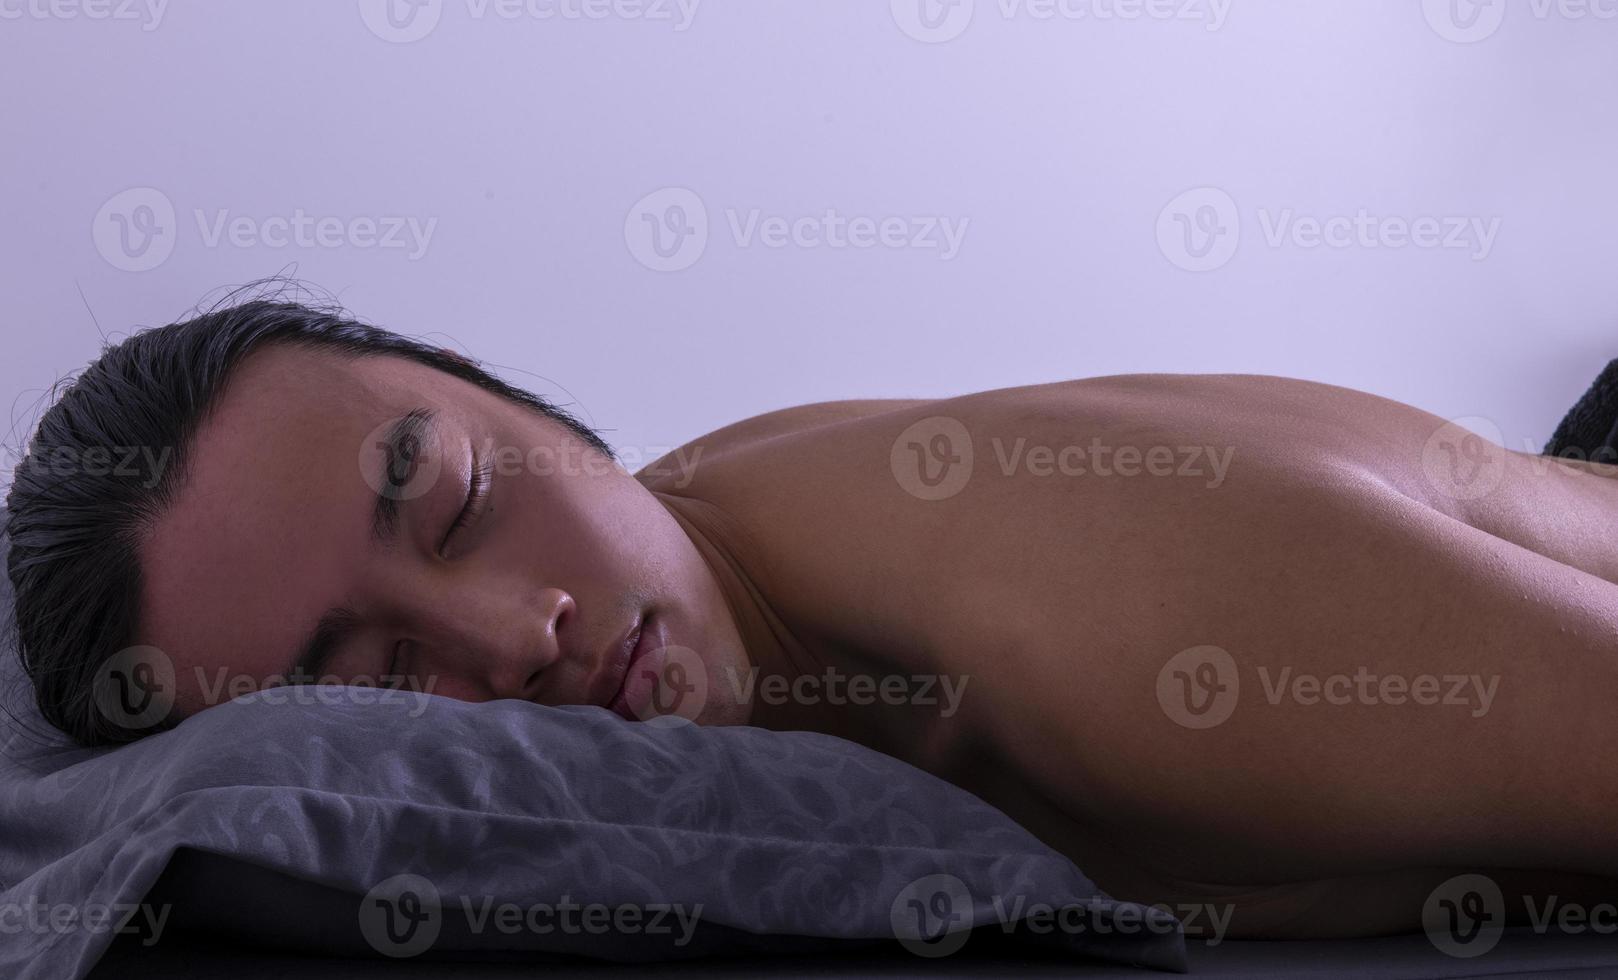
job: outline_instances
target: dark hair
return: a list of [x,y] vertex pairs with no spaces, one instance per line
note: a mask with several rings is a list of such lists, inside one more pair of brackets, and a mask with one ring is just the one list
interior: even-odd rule
[[[133,643],[143,579],[137,549],[142,534],[172,503],[181,484],[190,443],[240,365],[250,354],[273,345],[330,351],[344,356],[397,356],[452,375],[564,425],[589,446],[612,459],[612,451],[596,432],[561,408],[497,378],[460,354],[360,322],[337,307],[263,298],[213,308],[190,319],[135,334],[104,350],[45,413],[16,472],[6,501],[10,547],[8,571],[15,593],[15,624],[20,656],[41,715],[77,742],[89,746],[128,742],[169,724],[138,732],[108,719],[95,707],[96,674],[106,660]],[[107,465],[71,465],[94,458]],[[121,458],[138,447],[139,455]]]

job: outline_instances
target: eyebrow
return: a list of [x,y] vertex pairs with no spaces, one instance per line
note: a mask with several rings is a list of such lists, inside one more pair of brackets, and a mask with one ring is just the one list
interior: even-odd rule
[[[395,482],[391,466],[412,439],[417,449],[433,430],[437,415],[427,408],[417,408],[397,420],[388,430],[383,440],[371,448],[382,449],[386,468],[380,477],[372,509],[371,532],[373,543],[388,544],[396,537],[401,499],[397,491],[414,476],[414,452],[406,462],[411,464],[399,482]],[[361,617],[350,608],[337,606],[324,613],[284,671],[283,676],[290,685],[313,683],[320,678],[337,652],[362,626]]]
[[[401,501],[398,490],[409,483],[415,472],[415,452],[432,431],[436,421],[436,414],[425,408],[417,408],[394,422],[384,439],[373,447],[361,447],[381,449],[384,454],[386,468],[381,475],[372,513],[372,534],[375,541],[389,544],[397,530],[399,509]],[[407,468],[402,480],[395,482],[392,465],[407,445],[412,445],[414,452],[406,458]]]

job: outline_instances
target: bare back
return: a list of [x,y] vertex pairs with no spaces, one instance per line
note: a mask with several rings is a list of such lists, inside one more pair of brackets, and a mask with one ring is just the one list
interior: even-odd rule
[[701,462],[685,484],[643,472],[643,482],[721,538],[809,661],[877,673],[932,672],[969,680],[957,714],[791,706],[758,716],[754,723],[832,731],[902,757],[977,792],[1065,852],[1114,894],[1149,901],[1224,901],[1243,907],[1247,933],[1347,934],[1408,926],[1421,906],[1345,914],[1341,899],[1406,886],[1418,892],[1455,870],[1516,869],[1618,876],[1618,841],[1600,839],[1618,795],[1610,705],[1618,701],[1618,553],[1610,546],[1618,484],[1584,469],[1493,447],[1420,410],[1335,386],[1251,376],[1127,376],[996,391],[947,400],[813,405],[748,420],[696,441]]

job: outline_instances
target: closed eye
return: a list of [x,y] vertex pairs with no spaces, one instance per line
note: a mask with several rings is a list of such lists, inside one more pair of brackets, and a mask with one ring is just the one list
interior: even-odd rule
[[381,683],[377,685],[394,689],[399,689],[403,687],[406,678],[401,672],[402,668],[401,659],[405,650],[406,641],[400,641],[393,649],[389,662],[380,678]]
[[491,463],[481,463],[474,457],[467,497],[462,508],[446,534],[439,549],[441,557],[447,551],[455,534],[475,523],[485,510],[492,482],[493,467]]

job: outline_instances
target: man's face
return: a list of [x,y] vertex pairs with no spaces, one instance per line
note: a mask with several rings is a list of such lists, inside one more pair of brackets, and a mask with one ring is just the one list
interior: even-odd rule
[[[196,437],[177,496],[142,543],[141,643],[161,649],[174,664],[180,717],[287,677],[290,669],[335,682],[405,686],[467,701],[516,698],[548,705],[598,704],[631,718],[655,715],[659,667],[674,664],[716,677],[747,664],[733,619],[707,564],[663,505],[625,471],[579,441],[566,427],[448,375],[397,357],[348,358],[324,352],[271,347],[245,361]],[[698,722],[743,723],[747,711],[721,698],[728,686],[708,682]],[[643,629],[634,669],[626,668],[627,639],[638,622]]]

